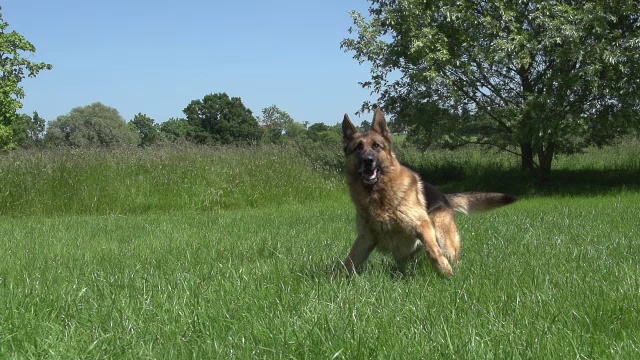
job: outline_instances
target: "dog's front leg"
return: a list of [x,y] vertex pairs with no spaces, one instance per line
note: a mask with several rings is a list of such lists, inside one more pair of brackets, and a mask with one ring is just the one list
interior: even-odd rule
[[452,276],[453,272],[451,265],[441,250],[437,242],[435,230],[431,220],[427,219],[421,222],[417,231],[417,236],[424,245],[429,255],[433,260],[437,268],[443,275]]
[[358,235],[358,236],[351,249],[347,257],[346,257],[343,262],[344,267],[350,276],[355,272],[365,263],[368,258],[370,254],[374,249],[376,245],[372,238],[367,236],[362,235]]

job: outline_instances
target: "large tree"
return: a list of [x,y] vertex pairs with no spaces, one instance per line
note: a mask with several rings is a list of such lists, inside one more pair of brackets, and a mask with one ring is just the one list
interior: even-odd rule
[[208,94],[202,99],[193,100],[183,111],[190,126],[187,135],[194,141],[201,143],[230,144],[247,144],[254,143],[261,138],[262,132],[258,124],[257,120],[252,114],[251,110],[244,106],[240,97],[230,97],[225,93]]
[[[497,146],[520,154],[523,168],[534,170],[543,181],[548,177],[554,154],[574,152],[592,144],[603,146],[637,124],[640,93],[640,29],[639,2],[635,0],[560,1],[456,0],[425,1],[421,0],[372,0],[368,16],[352,11],[355,27],[349,30],[356,36],[344,40],[342,46],[361,62],[371,63],[371,80],[361,83],[380,95],[379,103],[402,121],[411,116],[415,125],[427,129],[442,126],[459,130],[461,141]],[[374,106],[365,102],[363,108]]]
[[186,119],[180,118],[170,118],[160,124],[159,128],[162,135],[165,139],[172,143],[178,142],[186,140],[187,133],[189,128],[189,125]]
[[33,62],[28,59],[30,55],[36,51],[35,47],[21,35],[15,31],[8,31],[9,24],[5,22],[2,16],[2,9],[0,6],[0,150],[15,147],[15,139],[13,139],[13,130],[14,122],[18,121],[18,110],[22,108],[21,100],[25,97],[24,89],[19,85],[25,77],[35,77],[41,70],[52,69],[52,65],[42,62]]
[[58,116],[56,120],[50,122],[45,137],[45,141],[49,144],[55,146],[86,147],[113,147],[137,145],[139,139],[137,135],[128,125],[116,109],[109,107],[98,102],[89,105],[74,108],[66,115]]
[[141,147],[147,147],[152,145],[156,143],[161,140],[162,135],[159,129],[159,125],[154,122],[156,121],[145,114],[139,113],[134,116],[134,118],[129,122],[129,126],[137,133],[139,137],[139,141],[138,145]]
[[340,122],[333,126],[329,126],[321,122],[319,123],[315,123],[308,127],[307,132],[307,136],[311,141],[320,143],[331,144],[339,144],[342,140],[342,128]]
[[29,148],[37,146],[40,144],[44,137],[45,129],[45,121],[35,110],[32,117],[26,114],[20,114],[12,125],[13,131],[13,139],[16,145],[23,148]]
[[264,126],[265,130],[266,140],[273,143],[282,143],[288,141],[295,141],[303,139],[306,129],[304,125],[296,122],[286,111],[279,109],[276,105],[272,105],[262,110],[262,115],[259,119],[259,122]]

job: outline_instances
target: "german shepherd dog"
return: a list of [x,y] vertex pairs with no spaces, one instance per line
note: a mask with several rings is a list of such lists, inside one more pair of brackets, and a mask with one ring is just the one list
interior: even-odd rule
[[455,221],[454,212],[469,213],[489,210],[512,203],[516,199],[508,194],[471,192],[444,194],[431,185],[423,181],[417,173],[400,164],[392,150],[391,135],[386,123],[383,111],[376,109],[370,131],[360,133],[345,113],[342,124],[344,148],[346,159],[346,176],[351,198],[356,208],[356,219],[357,237],[348,255],[343,262],[344,268],[350,275],[359,270],[374,249],[391,255],[400,265],[424,248],[437,269],[442,275],[453,276],[452,264],[458,261],[461,249],[461,244]]

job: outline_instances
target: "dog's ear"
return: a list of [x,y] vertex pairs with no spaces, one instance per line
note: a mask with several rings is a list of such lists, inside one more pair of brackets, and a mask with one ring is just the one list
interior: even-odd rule
[[376,108],[372,124],[371,129],[376,132],[383,136],[383,137],[389,141],[391,141],[391,134],[387,126],[385,118],[384,113],[381,108]]
[[350,120],[348,115],[346,114],[345,113],[344,118],[342,123],[343,139],[345,143],[346,143],[352,140],[358,131],[357,129]]

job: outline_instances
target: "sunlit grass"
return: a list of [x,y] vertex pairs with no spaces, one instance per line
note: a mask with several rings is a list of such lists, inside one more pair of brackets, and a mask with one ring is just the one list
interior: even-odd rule
[[[0,194],[0,214],[0,344],[0,358],[346,358],[637,358],[640,354],[640,264],[639,229],[640,193],[631,183],[619,182],[611,189],[594,178],[593,187],[571,192],[571,185],[557,185],[553,193],[534,188],[517,203],[490,213],[457,217],[463,240],[463,255],[454,279],[442,279],[423,258],[400,275],[393,263],[374,253],[365,272],[351,279],[333,276],[336,263],[346,254],[355,236],[353,208],[340,175],[286,149],[206,149],[202,148],[125,153],[90,152],[10,155],[1,159],[4,182]],[[480,155],[450,154],[454,165],[469,157],[468,167],[483,159]],[[207,189],[224,189],[221,199],[205,201]],[[579,155],[573,161],[559,164],[560,169],[583,164]],[[589,168],[585,159],[584,167],[575,171],[600,171],[608,162]],[[616,160],[624,167],[627,150]],[[439,163],[444,168],[446,157],[444,152]],[[581,155],[596,159],[599,153]],[[506,173],[513,171],[504,163]]]
[[63,150],[11,153],[0,158],[0,214],[9,215],[111,214],[132,214],[186,210],[205,211],[260,206],[264,204],[281,204],[309,201],[321,196],[332,196],[327,190],[331,191],[343,185],[340,179],[314,170],[309,161],[291,148],[268,147],[254,148],[223,148],[187,147],[179,148],[103,150]]

